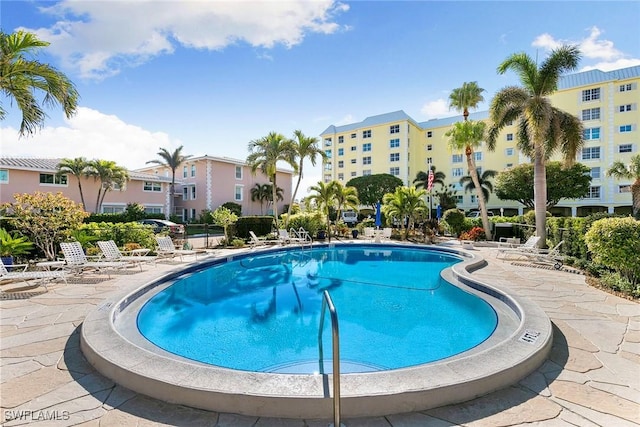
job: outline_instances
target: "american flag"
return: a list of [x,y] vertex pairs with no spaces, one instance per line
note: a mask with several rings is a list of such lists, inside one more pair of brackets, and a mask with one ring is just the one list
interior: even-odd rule
[[430,192],[433,186],[434,176],[433,170],[430,170],[429,172],[428,179],[428,183],[427,190]]

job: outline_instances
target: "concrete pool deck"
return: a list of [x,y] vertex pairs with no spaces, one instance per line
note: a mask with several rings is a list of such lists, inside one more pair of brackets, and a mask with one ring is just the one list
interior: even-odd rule
[[[549,426],[640,426],[640,305],[585,285],[584,276],[567,272],[515,265],[495,259],[495,251],[488,248],[474,249],[488,260],[488,266],[472,273],[482,281],[498,284],[534,301],[545,311],[554,323],[554,345],[548,360],[532,374],[513,386],[464,403],[420,412],[388,416],[342,420],[348,426],[507,426],[524,425]],[[304,426],[326,426],[331,420],[301,420],[262,418],[210,412],[162,402],[130,391],[101,376],[86,361],[79,348],[79,328],[85,316],[112,295],[137,286],[183,265],[173,262],[146,266],[143,271],[128,274],[94,275],[72,279],[68,285],[52,284],[44,294],[37,289],[25,299],[0,300],[0,406],[3,425],[85,425],[90,426],[135,425]]]

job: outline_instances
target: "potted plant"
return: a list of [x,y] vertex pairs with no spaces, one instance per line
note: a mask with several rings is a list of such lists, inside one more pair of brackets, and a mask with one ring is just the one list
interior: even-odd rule
[[15,236],[8,232],[4,229],[0,227],[0,257],[5,266],[9,266],[13,265],[13,257],[28,254],[33,248],[33,243],[28,240],[27,237],[15,235]]

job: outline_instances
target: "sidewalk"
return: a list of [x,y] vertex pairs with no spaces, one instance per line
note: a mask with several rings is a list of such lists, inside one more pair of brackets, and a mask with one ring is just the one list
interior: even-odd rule
[[[587,286],[582,275],[539,268],[518,266],[495,259],[495,251],[489,248],[473,249],[484,256],[490,265],[473,273],[484,282],[499,284],[533,300],[545,310],[555,325],[554,347],[548,361],[536,371],[512,387],[464,403],[421,412],[366,419],[342,420],[346,426],[438,427],[462,425],[475,427],[514,426],[608,426],[640,426],[640,305]],[[0,404],[3,425],[68,426],[190,425],[217,426],[326,426],[331,420],[305,420],[271,419],[210,412],[164,403],[124,389],[99,374],[86,362],[79,348],[78,329],[87,313],[95,309],[111,294],[135,287],[157,276],[184,265],[174,261],[145,267],[143,272],[113,275],[106,281],[104,275],[91,275],[70,281],[69,285],[57,284],[49,286],[48,292],[26,298],[0,301]],[[219,249],[216,254],[223,257],[227,251]]]

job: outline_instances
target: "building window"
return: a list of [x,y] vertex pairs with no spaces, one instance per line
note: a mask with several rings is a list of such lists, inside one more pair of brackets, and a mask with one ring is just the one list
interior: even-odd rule
[[400,139],[391,139],[390,142],[390,148],[396,148],[400,146]]
[[509,141],[513,141],[513,135],[512,133],[508,133],[507,135],[506,133],[506,140]]
[[332,142],[332,138],[328,137],[330,138],[325,138],[324,142],[325,142],[324,146],[331,146]]
[[428,151],[432,151],[433,149],[433,145],[431,144],[427,144],[426,149]]
[[356,159],[351,159],[351,164],[356,164]]
[[582,157],[581,155],[582,160],[593,160],[600,159],[600,147],[587,147],[582,149]]
[[5,184],[9,182],[9,171],[5,169],[0,169],[0,183],[4,183]]
[[338,180],[344,180],[344,175],[343,173],[339,173],[338,176]]
[[513,167],[513,163],[507,163],[505,167],[508,168],[509,168]]
[[426,160],[426,164],[430,165],[431,164],[433,163],[433,158],[431,157],[427,157]]
[[400,174],[400,168],[398,167],[391,167],[389,171],[390,174],[394,176],[399,176]]
[[338,161],[338,168],[343,168],[344,166],[344,161],[340,160],[342,161]]
[[600,179],[601,175],[601,168],[599,167],[594,167],[590,169],[590,173],[589,173],[592,179]]
[[66,186],[68,183],[67,175],[45,174],[40,174],[39,180],[40,184],[51,185],[55,185]]
[[193,220],[196,218],[196,210],[197,209],[193,208],[192,207],[190,215],[190,219]]
[[371,138],[371,130],[364,130],[362,133],[362,137],[365,138]]
[[371,163],[371,157],[369,156],[365,156],[367,157],[363,157],[363,165],[370,165]]
[[237,166],[236,164],[235,169],[235,178],[238,179],[242,179],[243,177],[243,170],[242,166]]
[[351,178],[352,177],[355,177],[356,176],[356,172],[354,171],[350,173]]
[[332,150],[325,150],[325,154],[327,158],[331,158],[332,156]]
[[463,162],[463,154],[453,154],[452,157],[452,163],[459,163]]
[[343,156],[344,154],[344,150],[343,148],[339,148],[338,151],[338,156]]
[[619,112],[626,112],[631,111],[634,109],[633,106],[635,104],[626,104],[624,105],[620,105],[619,108]]
[[633,152],[633,145],[631,144],[622,144],[618,146],[618,152],[621,153],[629,153]]
[[[482,171],[483,171],[482,167],[477,167],[476,170],[478,175],[480,176],[482,175]],[[470,176],[470,173],[469,174]]]
[[363,152],[367,152],[371,151],[371,143],[366,143],[362,145],[362,150]]
[[352,146],[350,147],[351,151],[357,151],[357,146]]
[[389,159],[390,162],[396,162],[400,160],[400,153],[391,153]]
[[188,191],[188,187],[183,187],[182,192],[182,199],[183,201],[188,200],[188,196],[189,192]]
[[456,204],[463,204],[464,200],[463,196],[461,195],[457,195],[453,197],[455,198]]
[[627,83],[629,84],[623,84],[619,86],[619,90],[620,92],[631,91],[633,88],[633,84],[631,83]]
[[196,165],[194,164],[192,165],[191,166],[191,177],[195,177],[196,175]]
[[628,184],[618,185],[618,193],[630,193],[631,191],[631,186]]
[[187,178],[188,176],[188,168],[185,164],[185,166],[183,166],[183,178]]
[[371,174],[371,169],[367,169],[363,170],[363,176],[370,176]]
[[234,197],[235,201],[243,201],[243,185],[235,185],[234,190]]
[[599,107],[597,108],[583,109],[582,112],[582,119],[583,121],[594,120],[599,120],[600,118],[600,109]]
[[331,163],[327,163],[326,165],[325,163],[324,169],[327,171],[331,171],[332,169],[332,165]]
[[584,102],[598,100],[600,99],[600,88],[596,88],[592,89],[582,90],[582,101]]
[[355,133],[353,133],[349,136],[353,139],[357,137],[357,134]]
[[471,195],[471,204],[475,204],[478,203],[477,196],[475,195]]
[[196,186],[194,185],[195,186],[191,186],[191,200],[195,200],[196,198]]
[[338,139],[338,143],[340,144],[344,143],[344,136],[339,136]]
[[600,199],[600,191],[601,187],[599,186],[591,186],[589,189],[589,191],[585,198],[590,199]]
[[514,148],[510,147],[505,149],[505,155],[508,156],[513,156],[514,154]]
[[453,168],[452,171],[452,176],[455,177],[462,177],[463,175],[463,168]]
[[482,161],[482,152],[474,152],[474,157],[475,161]]
[[583,139],[586,140],[595,140],[600,139],[600,127],[597,127],[593,128],[587,128],[583,130]]
[[152,192],[160,192],[162,191],[162,187],[161,183],[155,182],[151,182],[145,181],[143,187],[143,191]]
[[125,209],[125,206],[121,205],[103,205],[102,208],[102,213],[107,214],[116,214],[123,213]]
[[431,131],[427,131],[426,135],[428,139],[429,138],[432,138],[433,134],[433,132]]
[[632,125],[630,124],[626,124],[628,125],[623,125],[619,126],[619,132],[622,133],[631,132],[632,130]]
[[399,124],[395,124],[397,125],[391,125],[390,128],[390,134],[395,134],[400,132],[400,128]]

